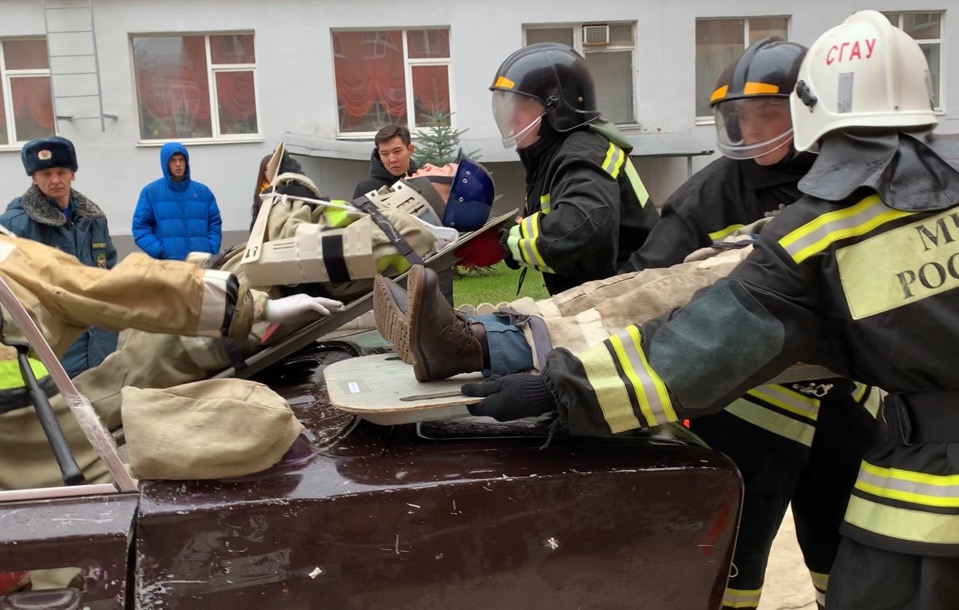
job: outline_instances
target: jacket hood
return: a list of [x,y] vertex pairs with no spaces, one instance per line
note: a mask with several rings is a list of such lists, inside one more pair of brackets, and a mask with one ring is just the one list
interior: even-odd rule
[[[189,154],[185,146],[178,142],[170,142],[163,145],[160,152],[161,169],[168,186],[174,190],[184,190],[190,181],[190,165]],[[186,170],[182,181],[176,183],[170,174],[168,165],[170,160],[176,154],[182,154],[186,161]]]
[[912,133],[896,131],[882,133],[873,131],[841,131],[824,139],[817,159],[812,168],[799,183],[800,190],[806,194],[830,201],[841,201],[851,196],[857,189],[864,188],[875,192],[888,207],[903,211],[919,211],[940,210],[954,206],[959,199],[959,140],[954,136],[937,136],[930,132]]
[[392,175],[385,167],[380,159],[375,147],[371,153],[370,170],[370,176],[376,178],[386,181],[390,185],[397,180],[416,171],[418,168],[415,162],[411,158],[409,167],[405,175],[397,177]]

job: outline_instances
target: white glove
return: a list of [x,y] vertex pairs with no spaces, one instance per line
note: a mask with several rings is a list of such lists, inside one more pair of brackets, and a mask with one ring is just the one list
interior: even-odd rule
[[334,311],[340,311],[344,309],[343,303],[336,300],[319,297],[314,297],[304,294],[296,294],[278,299],[271,299],[267,301],[266,310],[266,321],[273,323],[286,323],[295,322],[313,317],[328,316]]

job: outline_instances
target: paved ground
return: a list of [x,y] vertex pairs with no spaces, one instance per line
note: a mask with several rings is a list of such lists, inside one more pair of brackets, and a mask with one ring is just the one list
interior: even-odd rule
[[787,511],[783,524],[774,542],[766,574],[766,579],[759,610],[816,610],[814,591],[797,543],[791,511]]

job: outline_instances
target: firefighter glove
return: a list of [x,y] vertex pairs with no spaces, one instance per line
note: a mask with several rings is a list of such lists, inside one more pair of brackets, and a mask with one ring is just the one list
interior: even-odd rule
[[509,421],[523,418],[539,416],[558,409],[556,401],[548,389],[541,375],[522,373],[507,375],[482,382],[464,384],[461,389],[462,394],[471,397],[482,397],[483,401],[467,407],[472,415],[491,417],[499,421]]
[[499,238],[501,248],[504,254],[503,259],[506,265],[511,269],[519,269],[520,265],[513,257],[511,250],[508,245],[509,230],[508,226],[500,229]]
[[296,294],[282,298],[268,300],[266,307],[266,321],[273,323],[286,323],[295,322],[312,318],[330,315],[333,311],[341,311],[344,307],[343,302],[321,297],[314,297],[304,294]]

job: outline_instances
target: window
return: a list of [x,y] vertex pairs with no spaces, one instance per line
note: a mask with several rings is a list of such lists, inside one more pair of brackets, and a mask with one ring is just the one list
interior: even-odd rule
[[242,139],[259,133],[255,69],[254,34],[213,34],[176,36],[134,36],[132,42],[141,139],[150,140],[205,138],[228,139]]
[[335,77],[340,133],[365,134],[377,131],[387,124],[403,125],[413,129],[434,125],[450,126],[452,110],[449,81],[450,57],[450,34],[448,29],[332,31]]
[[15,145],[35,138],[52,136],[56,132],[52,98],[49,62],[45,39],[33,40],[4,40],[0,46],[0,113],[0,146]]
[[925,55],[929,65],[932,84],[933,106],[935,110],[941,110],[942,104],[940,96],[941,66],[941,33],[942,13],[899,13],[883,12],[894,26],[898,27],[911,36],[919,45]]
[[543,42],[558,42],[572,47],[584,56],[595,82],[598,108],[605,118],[617,124],[634,124],[634,88],[633,73],[634,27],[632,23],[528,26],[525,31],[526,45]]
[[724,68],[729,64],[746,48],[753,43],[767,36],[777,36],[787,40],[787,17],[765,17],[760,18],[702,19],[696,21],[696,116],[711,119],[712,113],[709,104],[710,96],[715,88],[716,80]]

